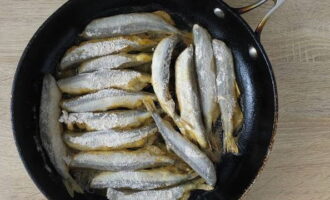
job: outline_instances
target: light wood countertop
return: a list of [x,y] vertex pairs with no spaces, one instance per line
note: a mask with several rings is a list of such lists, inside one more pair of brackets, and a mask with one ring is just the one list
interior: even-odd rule
[[[309,0],[288,0],[278,12],[271,18],[262,35],[262,42],[272,63],[278,85],[279,101],[279,120],[277,133],[273,150],[264,169],[245,198],[247,200],[330,200],[330,0],[313,1]],[[11,86],[16,67],[23,50],[34,33],[50,14],[63,4],[66,0],[0,0],[0,113],[0,200],[7,200],[24,199],[35,200],[45,199],[33,183],[26,172],[20,159],[14,143],[11,127],[9,106],[10,108]],[[254,26],[271,5],[270,3],[244,16]],[[234,4],[246,1],[238,0],[232,0]]]

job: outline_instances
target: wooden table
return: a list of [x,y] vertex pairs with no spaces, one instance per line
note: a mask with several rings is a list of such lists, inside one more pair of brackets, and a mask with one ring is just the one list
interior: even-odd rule
[[[262,35],[262,41],[272,63],[277,80],[280,106],[278,130],[273,150],[264,170],[244,199],[249,200],[330,200],[330,0],[313,1],[309,0],[288,0],[284,5],[271,19]],[[13,139],[10,120],[10,95],[12,81],[16,66],[24,48],[33,34],[46,18],[58,8],[66,0],[0,0],[0,107],[0,200],[27,200],[40,200],[45,198],[32,182],[26,172],[18,155]],[[244,17],[254,26],[271,5],[270,3]],[[231,4],[239,4],[242,0],[232,0]]]

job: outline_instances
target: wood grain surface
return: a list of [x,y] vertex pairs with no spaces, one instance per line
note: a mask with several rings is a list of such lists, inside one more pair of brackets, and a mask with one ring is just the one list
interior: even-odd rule
[[[271,18],[262,35],[262,42],[273,65],[278,85],[280,111],[278,128],[274,146],[264,170],[244,198],[246,200],[330,200],[330,45],[330,0],[313,1],[309,0],[288,0],[278,12]],[[11,85],[16,67],[23,50],[34,33],[50,14],[63,4],[66,0],[0,0],[0,117],[0,200],[14,200],[18,199],[41,200],[45,198],[32,182],[24,168],[16,149],[11,131],[10,112]],[[244,16],[254,27],[266,11],[271,7],[270,3]],[[228,0],[231,5],[238,5],[249,1],[235,0]]]

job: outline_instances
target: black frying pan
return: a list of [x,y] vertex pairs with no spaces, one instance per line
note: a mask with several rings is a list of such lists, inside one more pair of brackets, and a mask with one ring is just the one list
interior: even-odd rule
[[[241,153],[238,157],[230,154],[223,155],[221,163],[217,166],[218,180],[215,190],[210,192],[194,191],[190,199],[210,199],[231,200],[238,199],[255,179],[267,156],[275,131],[277,116],[277,97],[275,81],[270,63],[259,39],[259,35],[268,15],[258,27],[254,33],[239,14],[252,9],[267,1],[263,0],[251,6],[239,9],[233,9],[220,0],[204,0],[200,1],[186,0],[73,0],[68,2],[53,14],[39,29],[26,48],[21,59],[16,72],[12,94],[12,121],[17,147],[27,170],[34,181],[47,198],[59,200],[69,199],[90,200],[102,200],[106,198],[94,194],[76,195],[74,199],[68,195],[59,175],[55,172],[40,146],[38,119],[42,78],[44,74],[49,72],[54,73],[57,65],[64,52],[77,41],[79,34],[90,21],[95,18],[123,13],[164,10],[170,13],[180,28],[191,29],[192,25],[197,23],[207,28],[213,37],[223,40],[233,51],[235,59],[237,80],[242,93],[241,103],[245,119],[240,133],[239,142]],[[283,1],[278,0],[270,13],[276,9]],[[44,165],[50,166],[51,171]]]

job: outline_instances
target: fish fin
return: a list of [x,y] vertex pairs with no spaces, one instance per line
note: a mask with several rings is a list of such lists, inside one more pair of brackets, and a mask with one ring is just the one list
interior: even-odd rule
[[74,193],[77,192],[77,193],[81,193],[81,194],[85,192],[83,190],[79,185],[74,179],[70,177],[69,179],[63,180],[63,182],[68,192],[71,197],[74,197]]
[[146,108],[149,112],[154,112],[152,113],[157,112],[157,109],[152,99],[144,99],[143,102]]
[[178,200],[188,200],[190,196],[191,193],[189,192],[184,193],[183,196]]
[[201,184],[197,186],[196,189],[201,190],[209,191],[214,190],[214,187],[210,185],[206,184]]
[[156,11],[152,13],[160,17],[168,23],[172,25],[175,25],[175,23],[171,17],[168,13],[162,10],[158,10],[160,11]]
[[206,149],[205,152],[212,161],[216,163],[219,163],[221,158],[222,150],[222,145],[220,135],[215,134],[211,134],[209,137],[209,148]]
[[243,118],[243,114],[239,106],[240,105],[236,105],[234,112],[233,118],[233,122],[234,130],[236,131],[242,126]]
[[239,149],[234,137],[233,137],[231,133],[227,133],[227,135],[225,132],[224,136],[224,140],[223,145],[225,154],[226,153],[230,153],[237,154],[239,153]]
[[235,86],[236,96],[237,98],[241,96],[241,93],[238,85],[236,81],[235,82]]
[[191,32],[183,31],[182,30],[181,36],[184,44],[188,45],[192,44],[193,40],[193,36]]

